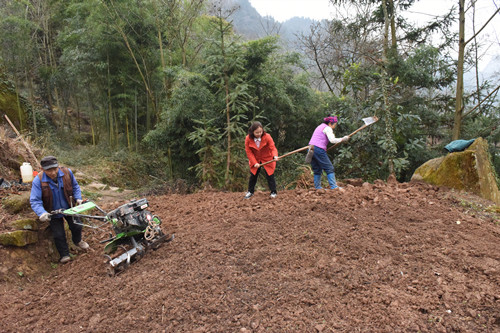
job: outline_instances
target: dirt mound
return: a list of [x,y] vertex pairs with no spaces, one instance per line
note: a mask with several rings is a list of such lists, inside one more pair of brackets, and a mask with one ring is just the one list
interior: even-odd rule
[[244,200],[241,193],[206,192],[187,195],[169,195],[148,198],[153,212],[162,218],[164,231],[175,234],[175,240],[150,253],[114,279],[106,276],[102,258],[102,233],[87,231],[85,235],[93,249],[54,269],[51,275],[43,277],[21,277],[16,287],[5,283],[0,285],[0,324],[3,332],[16,332],[22,327],[41,332],[288,332],[500,332],[500,228],[497,213],[484,213],[487,202],[466,202],[453,192],[422,184],[375,183],[347,187],[343,190],[292,190],[280,192],[274,201],[267,193],[259,192],[250,200]]

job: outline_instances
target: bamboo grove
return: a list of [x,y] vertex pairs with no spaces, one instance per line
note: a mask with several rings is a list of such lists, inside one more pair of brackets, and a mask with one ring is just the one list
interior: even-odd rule
[[[346,135],[361,125],[361,118],[376,115],[381,119],[379,124],[333,152],[336,169],[341,178],[385,179],[391,173],[401,180],[408,180],[417,166],[430,158],[444,154],[441,148],[452,140],[483,137],[490,143],[493,160],[498,173],[500,165],[497,143],[500,138],[498,93],[498,80],[476,81],[471,89],[463,86],[463,70],[478,68],[481,53],[487,46],[481,44],[481,35],[465,36],[462,27],[455,32],[453,23],[462,20],[463,11],[474,9],[475,3],[458,0],[456,7],[422,27],[413,26],[403,15],[414,4],[413,0],[330,1],[340,8],[349,8],[347,15],[313,23],[307,32],[299,34],[293,46],[272,33],[250,40],[236,31],[234,21],[237,13],[248,7],[248,1],[168,0],[4,0],[0,6],[0,71],[2,79],[12,81],[17,93],[28,102],[25,130],[35,141],[51,135],[73,146],[91,146],[155,159],[162,172],[156,175],[168,179],[185,179],[195,185],[236,190],[244,188],[248,172],[243,142],[250,122],[258,119],[272,135],[280,152],[284,153],[306,145],[313,130],[327,113],[339,116],[338,136]],[[279,163],[278,180],[282,188],[291,183],[305,169],[301,156],[293,156]],[[456,49],[463,53],[455,56]]]

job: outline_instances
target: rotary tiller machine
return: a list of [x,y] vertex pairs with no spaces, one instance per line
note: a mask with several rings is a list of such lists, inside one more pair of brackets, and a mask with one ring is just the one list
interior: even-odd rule
[[[78,206],[65,210],[53,211],[52,214],[60,214],[75,217],[75,223],[79,223],[83,226],[96,229],[100,229],[109,223],[113,231],[108,239],[101,241],[101,243],[107,243],[104,248],[104,252],[106,268],[108,275],[113,276],[123,271],[133,262],[138,260],[143,257],[146,252],[151,249],[155,250],[163,244],[174,239],[174,235],[167,235],[160,229],[161,219],[145,209],[149,206],[147,199],[143,198],[138,200],[131,201],[107,213],[99,207],[93,202],[88,201]],[[96,209],[105,215],[88,215],[84,213]],[[88,219],[98,220],[104,222],[100,225],[95,225],[89,222]],[[83,223],[81,218],[86,218],[88,223]]]

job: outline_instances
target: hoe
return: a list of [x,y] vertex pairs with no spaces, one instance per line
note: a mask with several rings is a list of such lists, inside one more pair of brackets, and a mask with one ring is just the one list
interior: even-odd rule
[[[110,237],[100,243],[107,243],[104,248],[106,269],[109,276],[114,276],[123,271],[133,262],[138,260],[143,257],[146,252],[151,249],[155,250],[160,247],[162,243],[171,241],[175,238],[173,234],[169,236],[163,233],[160,227],[161,223],[160,218],[152,214],[146,209],[149,205],[147,199],[143,198],[138,200],[131,201],[107,213],[95,204],[94,202],[88,201],[78,206],[64,210],[53,211],[52,214],[61,214],[78,218],[93,219],[104,222],[100,225],[96,226],[90,223],[78,223],[83,226],[98,229],[107,224],[111,225],[114,235],[110,233]],[[88,215],[84,213],[94,209],[98,210],[105,215]]]

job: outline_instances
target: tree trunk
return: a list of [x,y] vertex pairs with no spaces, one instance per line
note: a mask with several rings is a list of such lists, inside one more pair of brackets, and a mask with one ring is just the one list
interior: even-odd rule
[[29,85],[29,99],[31,106],[32,113],[33,127],[33,137],[36,141],[37,135],[37,129],[36,114],[36,110],[34,100],[34,90],[33,77],[31,74],[28,79]]
[[91,127],[92,141],[92,145],[94,146],[96,145],[96,141],[94,127],[94,123],[91,119],[90,125]]
[[78,96],[77,98],[75,94],[73,97],[75,105],[76,111],[77,131],[80,136],[81,132],[81,128],[80,113],[80,108],[78,100]]
[[227,149],[227,160],[225,178],[225,183],[226,187],[229,186],[230,182],[230,174],[231,152],[231,133],[230,126],[231,128],[230,116],[229,85],[227,73],[224,74],[224,79],[226,98],[226,110],[227,132],[227,136],[228,134],[227,141],[228,146]]
[[108,75],[107,82],[108,85],[107,90],[108,110],[108,128],[109,142],[112,147],[113,145],[114,138],[113,135],[113,117],[112,112],[111,93],[110,80],[109,59],[109,54],[108,56],[108,60],[107,77]]
[[127,147],[130,152],[131,150],[131,144],[130,140],[129,125],[128,116],[125,117],[126,121],[126,131],[127,143]]
[[[166,66],[165,59],[164,60],[163,40],[160,22],[160,17],[156,16],[155,22],[158,33],[158,41],[160,53],[160,58],[161,62],[162,70],[165,70]],[[166,94],[167,90],[167,81],[164,74],[162,75],[163,79],[163,84],[165,92]],[[155,10],[156,10],[158,15],[159,12],[157,5],[156,7],[156,2],[153,2]]]
[[20,101],[19,88],[19,83],[16,82],[16,90],[15,88],[16,94],[16,100],[18,113],[19,121],[19,128],[21,132],[23,131],[24,127],[23,114]]
[[387,151],[388,155],[387,156],[388,166],[390,177],[395,177],[394,160],[396,149],[393,139],[393,134],[392,119],[390,109],[390,104],[388,95],[389,93],[387,87],[387,74],[385,66],[386,66],[388,62],[389,44],[389,20],[386,2],[382,0],[382,4],[384,16],[384,34],[382,64],[381,82],[383,98],[384,104],[383,102],[384,115],[386,127],[386,138],[388,143],[391,147]]
[[390,13],[391,36],[391,47],[394,54],[397,50],[397,46],[396,27],[395,20],[396,8],[395,8],[393,0],[388,0],[389,7]]
[[[479,75],[479,58],[478,51],[479,53],[477,39],[478,38],[474,37],[474,48],[475,66],[475,70],[476,92],[476,96],[478,107],[478,112],[481,113],[481,93]],[[475,15],[476,11],[475,10],[475,6],[476,2],[472,3],[473,12],[472,21],[473,35],[476,36],[475,25]]]
[[150,95],[146,94],[146,128],[147,132],[149,132],[151,128],[151,118],[149,104],[149,96]]
[[463,80],[464,64],[465,42],[464,29],[465,31],[465,17],[464,0],[459,0],[459,46],[457,68],[457,75],[456,98],[454,122],[452,136],[452,140],[457,140],[460,138],[462,122],[463,104]]
[[224,30],[222,25],[223,23],[222,19],[219,19],[220,23],[221,43],[221,48],[224,64],[223,70],[223,74],[224,78],[223,79],[225,90],[226,115],[227,139],[227,157],[226,161],[225,182],[225,186],[228,187],[230,183],[230,174],[231,152],[231,130],[230,111],[229,80],[226,65],[226,59],[224,39]]
[[135,126],[135,151],[137,154],[138,150],[138,113],[137,108],[138,110],[137,99],[137,91],[136,89],[135,94],[134,102],[135,108],[134,122]]

